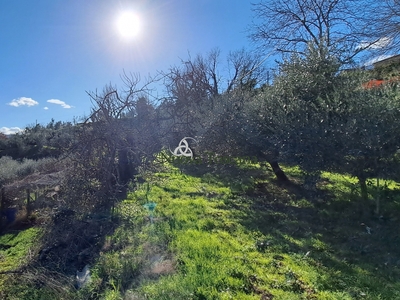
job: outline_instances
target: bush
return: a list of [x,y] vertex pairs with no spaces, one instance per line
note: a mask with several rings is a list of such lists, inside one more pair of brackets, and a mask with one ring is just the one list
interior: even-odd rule
[[42,172],[50,169],[48,168],[55,164],[55,159],[47,158],[39,160],[25,159],[22,161],[15,160],[8,156],[4,156],[0,158],[0,186],[4,185],[14,180],[22,178],[31,174],[37,171]]

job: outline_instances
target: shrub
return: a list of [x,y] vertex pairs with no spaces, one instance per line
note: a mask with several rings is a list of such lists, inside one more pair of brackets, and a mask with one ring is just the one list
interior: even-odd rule
[[51,158],[47,158],[39,160],[25,159],[22,161],[15,160],[8,156],[4,156],[0,158],[0,186],[8,183],[14,180],[22,178],[31,174],[37,171],[41,172],[51,170],[50,167],[54,166],[55,159]]

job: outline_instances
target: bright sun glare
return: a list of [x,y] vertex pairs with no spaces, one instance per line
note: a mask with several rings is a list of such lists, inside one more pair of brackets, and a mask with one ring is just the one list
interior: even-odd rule
[[135,37],[139,34],[140,28],[140,22],[138,17],[135,13],[126,11],[120,14],[117,20],[117,29],[119,33],[123,38],[127,39],[131,39]]

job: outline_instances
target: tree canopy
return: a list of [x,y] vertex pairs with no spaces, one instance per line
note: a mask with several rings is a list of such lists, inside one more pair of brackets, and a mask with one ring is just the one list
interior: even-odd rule
[[366,6],[369,1],[349,0],[308,0],[304,1],[294,0],[265,0],[254,4],[255,19],[250,28],[250,38],[259,45],[261,51],[270,51],[283,54],[288,53],[305,54],[310,43],[320,50],[322,55],[334,55],[343,63],[350,63],[356,55],[372,46],[377,40],[366,41],[369,29],[366,25],[368,21]]

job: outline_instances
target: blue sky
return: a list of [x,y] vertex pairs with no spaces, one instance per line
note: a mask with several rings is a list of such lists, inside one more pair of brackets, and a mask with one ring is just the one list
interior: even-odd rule
[[[190,54],[205,54],[215,48],[220,48],[222,60],[230,51],[252,48],[246,32],[252,20],[251,1],[237,0],[140,0],[133,1],[120,0],[1,0],[0,5],[0,19],[2,23],[0,30],[0,132],[8,133],[36,123],[47,124],[53,118],[57,121],[69,121],[89,113],[91,103],[86,91],[102,90],[104,86],[110,83],[122,86],[120,75],[124,72],[140,73],[142,79],[149,75],[156,75],[157,71],[166,71],[170,66],[177,65]],[[120,13],[127,10],[136,12],[142,26],[137,36],[130,40],[124,39],[116,28],[116,21]]]

